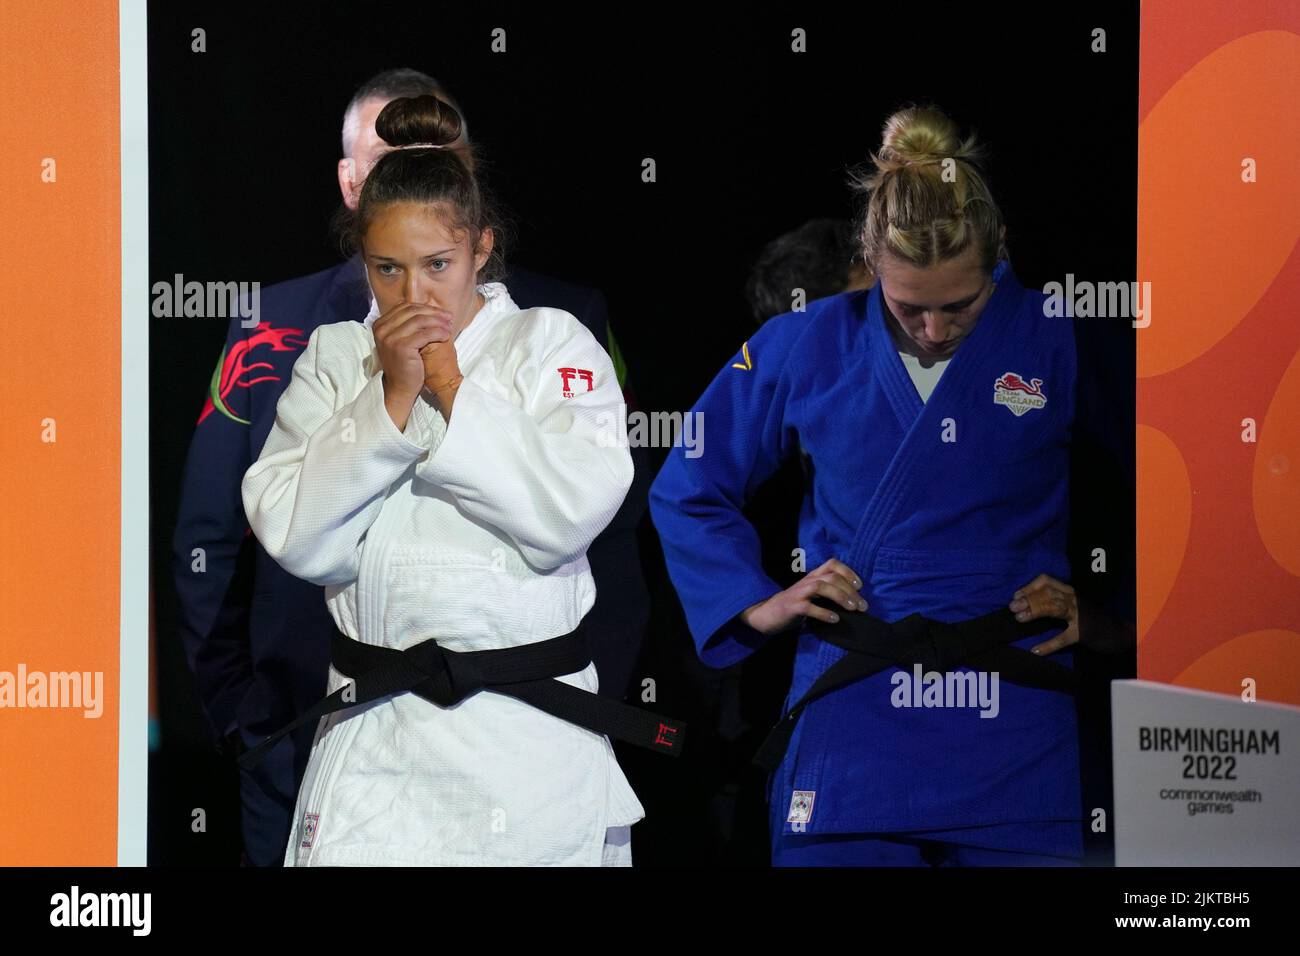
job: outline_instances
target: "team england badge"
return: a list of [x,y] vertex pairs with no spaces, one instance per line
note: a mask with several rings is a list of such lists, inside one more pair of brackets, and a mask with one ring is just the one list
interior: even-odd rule
[[994,393],[994,403],[1004,406],[1018,417],[1033,409],[1042,409],[1047,401],[1043,388],[1043,380],[1033,377],[1027,382],[1018,373],[1007,372],[995,380]]

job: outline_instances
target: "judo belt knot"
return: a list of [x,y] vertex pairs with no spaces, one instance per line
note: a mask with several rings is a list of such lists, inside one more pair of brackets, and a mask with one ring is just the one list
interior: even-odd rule
[[[443,647],[434,639],[428,639],[404,651],[374,646],[359,655],[349,647],[337,648],[332,660],[337,671],[353,678],[358,702],[370,700],[399,689],[409,690],[443,707],[451,707],[488,686],[491,681],[489,671],[484,663],[483,652],[456,652]],[[353,646],[359,642],[349,641]],[[358,660],[364,656],[368,661]]]
[[[472,653],[457,652],[441,647],[431,639],[412,649],[413,662],[430,676],[414,688],[423,691],[422,695],[444,707],[453,706],[488,685],[488,673],[481,665],[481,658]],[[431,652],[437,653],[437,666],[427,667],[422,664],[422,650],[431,646]]]
[[1012,645],[1017,641],[1067,624],[1051,617],[1020,623],[1008,610],[1003,609],[972,619],[954,623],[940,622],[915,613],[892,623],[863,612],[842,614],[835,624],[808,619],[808,630],[819,638],[848,652],[821,674],[806,693],[790,707],[765,740],[753,762],[771,771],[782,764],[800,714],[812,701],[830,692],[895,666],[910,669],[918,664],[925,672],[945,672],[964,667],[998,672],[1004,680],[1025,686],[1068,693],[1077,693],[1077,676],[1071,668]]
[[298,727],[328,714],[408,691],[442,707],[452,707],[484,689],[517,698],[550,715],[603,735],[674,756],[679,754],[685,739],[685,723],[592,693],[554,678],[582,672],[592,663],[586,633],[581,624],[567,635],[513,647],[461,652],[448,650],[432,638],[404,650],[359,642],[335,630],[331,644],[331,662],[335,670],[352,679],[289,724],[238,757],[239,766],[250,770],[279,740]]
[[927,618],[916,612],[892,624],[893,633],[907,646],[907,653],[901,656],[911,659],[897,663],[920,664],[924,672],[936,671],[943,672],[952,670],[972,655],[975,649],[962,640],[962,630],[956,625]]

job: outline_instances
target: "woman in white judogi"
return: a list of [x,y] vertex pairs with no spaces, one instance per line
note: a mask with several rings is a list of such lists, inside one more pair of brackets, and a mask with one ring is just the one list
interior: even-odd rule
[[[374,299],[365,323],[344,322],[318,327],[296,364],[260,458],[245,474],[241,492],[252,528],[268,552],[291,574],[326,586],[327,605],[340,631],[354,640],[403,650],[431,637],[452,651],[477,651],[534,643],[573,631],[596,600],[585,549],[619,509],[634,470],[618,412],[622,397],[611,361],[594,337],[567,311],[517,308],[504,284],[478,281],[492,250],[491,222],[469,168],[446,146],[459,138],[459,116],[431,96],[390,102],[376,129],[391,145],[428,144],[386,153],[366,180],[355,225]],[[321,718],[295,811],[296,829],[286,850],[285,865],[630,865],[629,827],[645,815],[606,738],[513,698],[485,690],[445,709],[411,692],[394,695]],[[595,692],[598,676],[592,665],[557,679]],[[331,666],[329,693],[350,682]]]

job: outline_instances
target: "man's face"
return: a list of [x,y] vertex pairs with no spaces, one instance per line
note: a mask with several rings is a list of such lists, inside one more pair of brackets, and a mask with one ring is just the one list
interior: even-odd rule
[[977,247],[973,244],[959,256],[927,268],[920,268],[887,252],[883,256],[878,271],[885,303],[892,319],[891,330],[900,347],[920,358],[933,360],[950,357],[974,327],[995,285],[981,267]]
[[437,206],[417,203],[397,203],[380,208],[363,237],[363,260],[380,315],[385,314],[402,301],[430,305],[451,311],[459,326],[469,319],[476,296],[475,277],[490,253],[493,238],[490,230],[484,231],[477,254],[471,248],[468,234],[455,235],[445,224]]
[[[357,113],[358,131],[353,147],[353,155],[340,160],[338,166],[339,183],[345,204],[351,209],[356,210],[361,189],[372,168],[385,153],[391,151],[392,147],[380,138],[375,128],[376,119],[389,100],[376,98],[363,101]],[[450,146],[472,168],[464,136]]]

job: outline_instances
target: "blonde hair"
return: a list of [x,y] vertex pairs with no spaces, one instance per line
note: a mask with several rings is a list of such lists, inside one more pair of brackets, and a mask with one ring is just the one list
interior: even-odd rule
[[881,150],[872,156],[872,165],[851,172],[850,185],[863,204],[857,232],[865,261],[876,270],[885,251],[924,269],[959,255],[975,243],[986,273],[1006,254],[1000,236],[1003,218],[980,169],[985,153],[973,134],[962,140],[956,124],[938,108],[909,106],[891,115],[883,127]]

